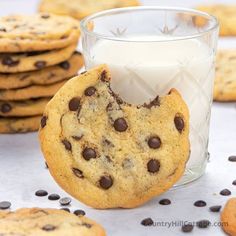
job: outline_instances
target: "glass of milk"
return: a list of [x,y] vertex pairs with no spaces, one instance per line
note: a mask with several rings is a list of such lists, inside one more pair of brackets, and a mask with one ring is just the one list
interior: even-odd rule
[[211,109],[214,78],[215,74],[215,56],[218,34],[218,22],[214,17],[202,12],[194,10],[178,8],[162,7],[133,7],[129,8],[122,8],[109,10],[95,14],[84,19],[81,23],[83,53],[85,58],[86,69],[105,63],[109,66],[112,74],[111,87],[117,93],[126,101],[132,104],[142,104],[149,101],[159,95],[164,95],[168,93],[171,88],[175,88],[181,93],[189,108],[190,114],[190,132],[191,154],[187,165],[185,174],[182,179],[177,185],[188,183],[198,178],[204,173],[209,156],[208,149],[209,125]]

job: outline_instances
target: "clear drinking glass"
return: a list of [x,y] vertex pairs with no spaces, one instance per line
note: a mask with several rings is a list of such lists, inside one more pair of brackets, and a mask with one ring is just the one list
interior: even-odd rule
[[97,65],[105,63],[109,66],[112,74],[112,89],[122,97],[125,101],[135,104],[142,104],[159,95],[165,95],[171,88],[175,88],[181,93],[189,108],[190,112],[190,133],[191,155],[187,165],[185,174],[182,179],[177,185],[184,184],[194,180],[201,176],[204,172],[209,157],[208,148],[209,126],[214,78],[215,74],[215,56],[218,34],[218,21],[212,16],[202,12],[190,9],[162,7],[133,7],[127,8],[113,9],[95,14],[86,18],[81,22],[82,40],[82,44],[86,67],[88,69]]

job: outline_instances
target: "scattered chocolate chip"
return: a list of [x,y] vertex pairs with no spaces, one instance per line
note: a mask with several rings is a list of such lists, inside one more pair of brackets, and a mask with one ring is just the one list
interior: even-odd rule
[[62,208],[59,210],[62,210],[70,213],[70,209],[68,208]]
[[39,190],[35,192],[35,195],[39,197],[43,197],[48,195],[48,192],[44,190]]
[[46,19],[50,18],[50,15],[46,13],[42,13],[44,14],[41,14],[41,18]]
[[6,28],[0,26],[0,31],[3,32],[7,32]]
[[66,150],[71,151],[72,151],[72,146],[70,142],[68,140],[64,139],[65,140],[62,140],[63,145],[64,144]]
[[47,120],[48,118],[45,116],[44,115],[41,119],[41,128],[44,128],[46,126]]
[[79,97],[75,97],[71,99],[69,103],[69,110],[72,111],[77,111],[79,109],[80,105],[80,98]]
[[231,195],[231,191],[227,189],[222,189],[224,190],[220,191],[220,195],[224,196],[228,196]]
[[87,147],[83,150],[82,154],[83,158],[88,161],[93,158],[93,159],[97,157],[96,151],[94,149],[90,148],[87,148]]
[[81,225],[87,228],[91,228],[92,226],[93,225],[85,222],[84,221]]
[[201,220],[197,222],[197,226],[200,228],[206,228],[210,226],[211,224],[212,223],[208,220]]
[[157,136],[153,136],[148,139],[148,143],[149,147],[153,149],[157,149],[160,148],[161,144],[161,141],[159,137]]
[[115,130],[119,132],[123,132],[127,130],[128,126],[126,120],[123,118],[119,118],[115,120],[114,125]]
[[222,206],[220,205],[214,205],[216,206],[212,206],[208,209],[212,212],[219,212],[220,211]]
[[49,200],[53,200],[53,201],[61,199],[59,198],[61,197],[57,194],[50,194],[48,197]]
[[34,63],[34,66],[38,69],[42,69],[46,66],[46,62],[44,61],[38,61]]
[[100,80],[103,82],[107,81],[106,80],[107,75],[107,71],[105,70],[101,73],[100,78]]
[[65,62],[61,62],[59,65],[62,69],[67,70],[70,68],[70,63],[67,61],[63,61]]
[[2,64],[10,67],[16,66],[21,62],[19,60],[15,60],[15,61],[9,56],[4,56],[2,59]]
[[86,96],[91,96],[95,94],[96,90],[96,88],[92,86],[91,86],[87,88],[84,93]]
[[154,173],[158,172],[160,168],[160,162],[158,160],[152,159],[147,163],[147,168],[149,172]]
[[83,136],[84,135],[74,135],[76,136],[72,136],[73,139],[77,141],[81,140]]
[[44,226],[43,225],[42,230],[47,231],[52,231],[56,229],[56,227],[50,224],[48,224]]
[[63,206],[71,205],[70,204],[72,200],[70,199],[72,198],[67,197],[63,197],[65,198],[61,198],[59,201],[59,203]]
[[102,176],[99,181],[99,183],[101,187],[102,188],[106,190],[110,188],[113,184],[113,178],[112,180],[111,176]]
[[184,127],[184,121],[180,116],[176,115],[174,119],[175,126],[177,130],[181,133],[183,131]]
[[172,202],[168,199],[163,199],[159,201],[159,204],[162,205],[170,205],[171,203]]
[[234,185],[236,185],[236,180],[235,180],[231,183]]
[[2,210],[9,209],[11,207],[11,203],[8,201],[4,201],[0,202],[0,209]]
[[7,113],[11,111],[12,109],[11,105],[7,103],[3,103],[1,106],[1,112],[3,113]]
[[194,203],[194,206],[199,207],[205,207],[207,205],[205,201],[201,200],[197,201]]
[[86,214],[85,211],[81,210],[75,210],[73,213],[77,216],[84,216]]
[[76,168],[72,168],[73,173],[79,178],[84,178],[83,173],[82,171]]
[[141,223],[143,226],[150,226],[154,224],[153,220],[150,218],[146,218],[142,220]]
[[192,232],[194,227],[191,223],[187,223],[188,224],[184,224],[182,227],[182,232],[186,233],[191,232]]
[[236,162],[236,156],[231,156],[227,159],[231,162]]

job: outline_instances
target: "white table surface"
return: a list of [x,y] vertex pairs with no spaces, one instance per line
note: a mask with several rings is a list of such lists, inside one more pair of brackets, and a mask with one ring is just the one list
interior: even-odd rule
[[[152,217],[154,221],[161,222],[196,221],[203,219],[207,219],[212,222],[219,222],[219,213],[210,213],[208,207],[212,205],[224,204],[229,197],[219,196],[219,191],[225,188],[229,188],[232,192],[232,196],[236,196],[236,186],[232,186],[232,182],[236,177],[236,163],[231,163],[227,160],[229,155],[236,155],[236,108],[235,103],[227,104],[214,103],[212,110],[212,118],[211,122],[209,150],[211,154],[211,159],[205,175],[193,183],[178,189],[172,190],[161,196],[154,199],[145,205],[136,209],[126,210],[94,210],[73,199],[70,209],[82,209],[86,211],[87,216],[92,218],[102,224],[106,229],[108,235],[117,236],[140,236],[159,235],[163,236],[186,235],[180,231],[180,226],[146,227],[140,225],[140,221],[147,217]],[[23,207],[51,207],[60,208],[59,201],[50,201],[46,198],[39,198],[34,195],[34,192],[39,189],[44,189],[51,193],[58,193],[61,197],[68,196],[54,181],[45,167],[43,157],[40,151],[36,132],[22,135],[0,135],[0,201],[7,200],[12,203],[11,209]],[[0,15],[4,15],[10,13],[34,13],[38,0],[0,0]],[[196,1],[184,0],[180,1],[172,0],[159,1],[151,0],[144,0],[145,4],[154,4],[157,2],[161,5],[167,5],[172,6],[176,5],[188,7],[205,1]],[[224,234],[220,227],[213,226],[208,229],[198,229],[196,226],[190,235],[219,236]],[[220,46],[236,46],[236,39],[232,39],[220,41]],[[207,207],[199,208],[193,206],[194,201],[204,199],[207,203]],[[162,198],[171,198],[172,204],[168,206],[162,206],[157,203]],[[222,2],[236,2],[236,1],[223,1]],[[208,3],[215,2],[209,0]]]

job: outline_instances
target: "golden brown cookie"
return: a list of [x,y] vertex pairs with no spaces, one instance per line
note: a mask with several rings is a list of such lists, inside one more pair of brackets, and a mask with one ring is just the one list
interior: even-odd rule
[[40,7],[39,5],[39,10],[42,12],[49,12],[61,15],[69,15],[75,18],[80,19],[97,12],[104,10],[115,8],[125,7],[136,6],[140,5],[139,1],[137,0],[85,0],[87,1],[81,0],[70,0],[69,2],[65,0],[41,0]]
[[236,75],[235,71],[236,65],[236,49],[228,49],[224,50],[221,50],[218,52],[216,64],[216,75],[214,89],[214,100],[217,101],[225,102],[236,101]]
[[[236,26],[235,28],[236,20],[236,13],[235,15],[236,9],[236,5],[228,4],[230,5],[220,4],[215,4],[213,5],[202,5],[197,7],[197,10],[203,11],[215,16],[216,17],[218,18],[220,25],[220,35],[225,36],[235,36],[236,34]],[[203,18],[199,18],[200,20],[201,21],[196,21],[196,25],[197,24],[199,23],[201,27],[202,23],[201,19]]]
[[40,70],[46,67],[50,66],[55,65],[62,62],[67,60],[71,57],[77,46],[77,44],[73,44],[65,48],[52,50],[50,51],[31,52],[25,53],[14,53],[0,54],[0,72],[7,73],[12,73],[30,71]]
[[37,71],[17,73],[7,74],[0,74],[0,89],[13,89],[25,87],[32,85],[45,85],[52,84],[59,81],[66,79],[64,78],[69,78],[75,75],[77,75],[78,71],[82,68],[83,64],[84,63],[82,54],[78,52],[74,52],[72,56],[72,57],[67,60],[56,65],[45,68]]
[[32,208],[30,209],[20,209],[14,212],[3,212],[2,216],[0,213],[0,235],[11,236],[15,235],[20,236],[59,236],[105,236],[105,232],[102,226],[91,220],[86,217],[79,217],[69,213],[61,210],[51,209]]
[[41,13],[43,14],[27,15],[13,15],[2,17],[0,19],[0,52],[4,52],[8,53],[13,52],[27,52],[43,50],[50,50],[62,48],[66,47],[77,42],[80,34],[79,27],[79,22],[69,17],[65,16],[60,16],[49,14]]
[[149,103],[138,107],[124,102],[110,89],[110,74],[107,66],[100,66],[68,81],[47,105],[41,122],[40,139],[42,150],[52,175],[61,187],[76,198],[88,205],[97,208],[115,208],[119,207],[130,208],[138,206],[171,188],[180,178],[184,172],[189,155],[189,115],[187,107],[177,90],[171,90],[169,94],[163,97],[157,97]]
[[0,117],[0,133],[23,133],[37,131],[39,127],[40,121],[40,120],[42,116],[40,115],[41,116],[25,117],[21,118],[17,117],[6,118],[4,117]]
[[221,214],[221,221],[223,229],[228,235],[232,236],[236,236],[236,198],[231,198],[226,204]]
[[45,86],[39,85],[34,85],[24,88],[18,89],[4,90],[0,90],[0,100],[5,101],[9,101],[9,100],[13,101],[30,99],[35,98],[48,97],[52,96],[64,85],[67,80],[65,80],[49,85]]

